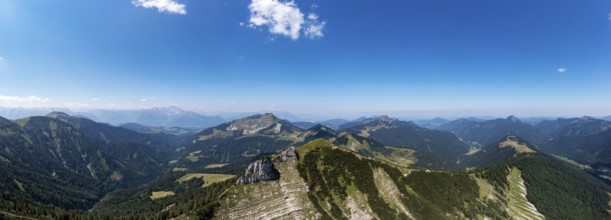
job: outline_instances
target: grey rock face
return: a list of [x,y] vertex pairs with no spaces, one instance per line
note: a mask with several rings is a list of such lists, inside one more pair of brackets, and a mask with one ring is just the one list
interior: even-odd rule
[[266,158],[264,159],[255,161],[249,165],[245,172],[244,176],[239,177],[235,184],[242,185],[256,183],[263,181],[264,182],[279,179],[280,175],[278,171],[275,169],[273,164],[270,159]]
[[293,163],[297,161],[299,159],[294,147],[291,147],[281,152],[277,157],[278,162]]

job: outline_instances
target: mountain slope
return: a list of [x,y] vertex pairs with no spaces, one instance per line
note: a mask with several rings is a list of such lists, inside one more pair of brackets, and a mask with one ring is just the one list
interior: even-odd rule
[[[609,203],[611,189],[583,172],[575,169],[557,159],[513,145],[502,147],[522,152],[511,157],[506,161],[484,168],[461,173],[434,172],[401,168],[339,148],[327,140],[319,139],[298,148],[299,161],[295,165],[276,162],[276,166],[280,172],[280,180],[243,186],[235,186],[220,200],[221,206],[216,216],[222,219],[239,216],[250,219],[265,219],[272,215],[282,218],[301,216],[314,216],[324,219],[483,219],[609,219],[611,215]],[[293,190],[282,189],[285,186],[294,186]],[[498,142],[496,146],[503,146],[502,142]],[[295,170],[299,172],[299,176],[294,175]],[[244,192],[249,195],[241,196]],[[287,202],[280,202],[288,198]]]
[[418,160],[415,154],[415,150],[407,148],[401,148],[389,146],[386,146],[379,142],[372,139],[363,137],[346,132],[342,132],[337,138],[332,139],[332,143],[336,146],[340,148],[349,150],[360,154],[366,156],[390,163],[402,167],[408,167],[417,163]]
[[279,150],[304,141],[303,131],[299,128],[294,126],[289,122],[278,118],[272,114],[267,114],[250,116],[222,124],[218,126],[206,129],[199,133],[193,138],[186,141],[180,149],[179,156],[173,164],[176,167],[192,169],[201,168],[211,164],[239,166],[239,170],[251,160],[265,154],[272,154]]
[[437,129],[451,132],[466,142],[475,142],[470,145],[479,146],[487,146],[508,135],[518,136],[531,143],[538,143],[539,137],[540,137],[534,126],[524,123],[514,116],[510,116],[504,119],[500,118],[481,122],[465,119],[459,119],[437,127]]
[[520,154],[536,153],[536,152],[534,147],[525,141],[515,136],[508,136],[496,142],[469,156],[464,158],[464,161],[460,164],[464,167],[469,168],[480,167],[485,167],[509,161]]
[[362,119],[360,124],[346,129],[346,131],[365,137],[373,139],[385,145],[394,147],[409,148],[415,150],[418,162],[415,166],[439,169],[454,169],[459,161],[461,156],[468,152],[469,147],[452,134],[448,132],[429,129],[420,127],[412,123],[402,121],[384,116],[376,118]]
[[[126,137],[131,131],[118,129],[127,133],[117,137],[117,141],[109,139],[122,132],[113,131],[113,126],[100,124],[84,119],[73,118],[64,114],[57,113],[55,116],[64,120],[48,117],[33,117],[21,119],[14,122],[4,119],[0,119],[0,166],[2,182],[1,187],[10,199],[15,197],[17,201],[46,206],[51,205],[65,209],[88,209],[103,196],[114,189],[139,185],[153,179],[164,170],[159,167],[164,162],[166,157],[161,149],[151,143],[153,139],[142,139],[142,134],[136,133],[133,138]],[[5,200],[0,199],[0,205],[4,206],[5,210],[17,209]],[[78,128],[64,121],[73,122],[79,122]],[[134,140],[134,142],[120,142],[121,138]],[[144,144],[139,141],[149,140]]]
[[597,119],[590,117],[582,117],[580,118],[573,118],[567,119],[559,118],[555,120],[545,120],[537,124],[536,127],[539,131],[545,140],[552,139],[561,136],[566,137],[570,137],[587,136],[595,134],[611,129],[611,122],[604,120]]

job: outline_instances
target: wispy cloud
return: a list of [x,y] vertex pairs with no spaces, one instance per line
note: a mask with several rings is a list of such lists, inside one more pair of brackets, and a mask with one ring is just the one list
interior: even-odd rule
[[39,104],[43,104],[48,102],[51,100],[48,98],[44,98],[36,96],[18,97],[20,96],[8,96],[0,95],[0,105],[13,106],[34,105]]
[[251,0],[249,7],[250,12],[249,27],[253,28],[267,26],[271,34],[281,35],[289,37],[294,40],[299,39],[300,35],[303,34],[310,39],[322,37],[323,35],[323,30],[326,22],[320,22],[317,15],[314,13],[310,13],[306,19],[298,6],[294,1],[266,0]]
[[183,15],[187,13],[185,4],[181,4],[173,0],[132,0],[132,4],[138,7],[149,8],[156,8],[159,12],[163,12],[179,14]]
[[144,102],[151,101],[156,99],[156,97],[142,97],[140,100],[140,102]]
[[1,55],[0,58],[0,63],[3,63],[5,60]]
[[564,73],[568,70],[566,68],[562,67],[561,68],[557,68],[557,72],[562,73]]
[[65,106],[71,108],[77,108],[75,109],[82,108],[86,108],[90,107],[90,105],[86,103],[72,102],[68,102],[70,103],[65,103]]
[[611,20],[611,13],[608,14],[608,19]]

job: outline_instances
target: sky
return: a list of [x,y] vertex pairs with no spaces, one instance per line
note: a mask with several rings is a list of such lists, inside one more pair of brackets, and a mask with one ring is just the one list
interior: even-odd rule
[[213,113],[218,112],[278,111],[338,117],[372,113],[429,116],[517,115],[530,116],[611,116],[611,0],[341,0],[114,0],[106,1],[84,0],[0,0],[0,107],[65,107],[75,109],[130,109],[170,106]]

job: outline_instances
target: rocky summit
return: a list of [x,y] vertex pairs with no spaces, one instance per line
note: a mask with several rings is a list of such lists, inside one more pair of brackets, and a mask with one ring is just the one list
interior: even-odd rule
[[265,159],[258,160],[250,164],[246,170],[244,176],[239,177],[235,184],[242,185],[269,181],[276,180],[280,177],[279,172],[275,169],[273,164],[270,158],[263,158]]
[[293,163],[299,160],[295,147],[291,147],[287,149],[278,154],[276,158],[278,162]]

